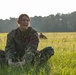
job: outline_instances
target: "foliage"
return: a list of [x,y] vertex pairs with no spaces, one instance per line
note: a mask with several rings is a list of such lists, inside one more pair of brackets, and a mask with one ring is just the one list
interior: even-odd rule
[[[70,32],[68,31],[73,32],[75,32],[76,30],[76,11],[74,11],[74,12],[66,14],[62,14],[58,13],[55,15],[52,14],[45,17],[39,16],[37,16],[31,17],[31,25],[30,23],[31,27],[35,28],[38,32]],[[17,22],[17,18],[9,18],[11,19],[6,19],[4,20],[0,19],[0,32],[9,32],[13,29],[17,28],[18,27]]]

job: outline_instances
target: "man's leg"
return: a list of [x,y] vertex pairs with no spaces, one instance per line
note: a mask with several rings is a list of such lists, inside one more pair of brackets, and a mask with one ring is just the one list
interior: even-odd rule
[[51,47],[47,47],[38,52],[35,58],[35,64],[36,64],[40,65],[44,63],[53,55],[54,55],[54,49]]
[[4,64],[6,62],[5,57],[5,51],[1,50],[0,51],[0,64]]

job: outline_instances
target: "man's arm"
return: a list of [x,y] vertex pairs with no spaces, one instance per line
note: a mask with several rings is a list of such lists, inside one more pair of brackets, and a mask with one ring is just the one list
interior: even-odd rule
[[5,50],[6,56],[6,60],[8,63],[8,59],[10,61],[9,59],[11,59],[11,62],[14,57],[14,52],[15,48],[14,45],[15,47],[13,36],[12,32],[10,32],[7,36],[7,40]]
[[23,59],[25,59],[26,63],[30,63],[33,59],[37,51],[38,43],[39,43],[38,34],[37,33],[33,33],[30,37],[30,38],[29,42],[25,51],[25,56],[24,54]]

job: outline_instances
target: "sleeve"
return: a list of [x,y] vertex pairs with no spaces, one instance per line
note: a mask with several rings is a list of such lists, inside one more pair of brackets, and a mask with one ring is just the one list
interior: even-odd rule
[[6,60],[11,59],[15,58],[14,57],[14,52],[15,46],[13,36],[14,35],[10,32],[7,36],[7,38],[5,50],[6,56]]
[[30,37],[30,38],[29,42],[25,51],[26,51],[24,56],[23,56],[26,61],[26,63],[30,63],[33,59],[36,54],[39,41],[38,36],[38,34],[37,33],[33,33]]

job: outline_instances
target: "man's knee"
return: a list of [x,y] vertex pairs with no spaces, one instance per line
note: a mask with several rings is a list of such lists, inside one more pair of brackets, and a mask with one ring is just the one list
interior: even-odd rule
[[54,49],[51,47],[47,47],[38,52],[37,57],[36,55],[35,59],[39,65],[40,64],[45,63],[53,54],[54,56]]
[[0,50],[0,54],[3,55],[5,55],[5,51],[4,50]]
[[1,50],[0,51],[0,64],[1,62],[4,63],[5,61],[5,51]]
[[48,54],[53,55],[54,55],[54,49],[51,47],[47,47],[47,49],[46,50]]
[[46,56],[51,57],[53,54],[54,56],[54,49],[50,46],[51,47],[47,47],[42,50],[42,51]]

